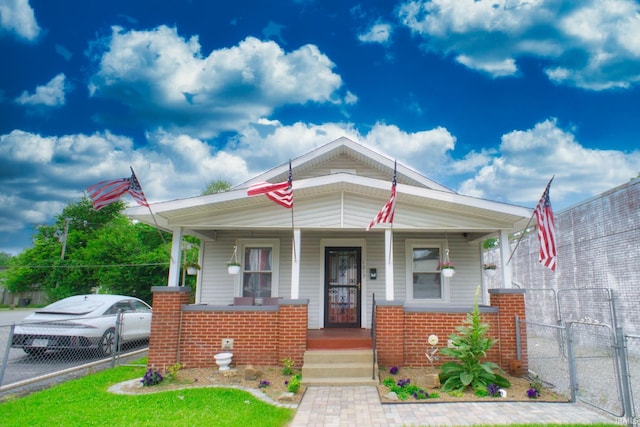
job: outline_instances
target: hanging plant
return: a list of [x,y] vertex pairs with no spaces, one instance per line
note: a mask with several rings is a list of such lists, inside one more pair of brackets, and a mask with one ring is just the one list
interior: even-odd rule
[[490,277],[495,275],[496,274],[497,266],[496,264],[490,263],[488,264],[483,264],[483,270],[485,274],[486,275]]
[[445,256],[444,261],[439,263],[438,268],[441,272],[444,277],[452,277],[455,273],[455,266],[453,262],[449,258],[448,239],[446,243],[447,248],[445,250]]
[[186,268],[188,276],[189,275],[196,275],[198,270],[201,268],[199,264],[195,263],[188,263],[190,264],[186,264]]
[[228,273],[234,275],[238,274],[240,272],[241,266],[241,265],[237,258],[237,244],[234,246],[232,255],[227,264]]

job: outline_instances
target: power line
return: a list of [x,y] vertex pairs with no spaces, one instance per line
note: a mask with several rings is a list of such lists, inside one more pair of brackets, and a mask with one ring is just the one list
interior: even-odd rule
[[48,268],[52,269],[61,268],[65,269],[76,268],[103,268],[126,267],[133,267],[156,266],[168,266],[170,262],[161,262],[157,263],[150,263],[134,264],[130,263],[122,264],[101,264],[69,265],[7,265],[3,267],[10,268],[41,268],[45,269]]

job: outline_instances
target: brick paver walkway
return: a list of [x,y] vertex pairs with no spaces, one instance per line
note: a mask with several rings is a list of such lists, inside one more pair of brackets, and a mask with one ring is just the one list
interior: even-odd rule
[[493,425],[519,423],[608,423],[615,424],[615,420],[583,405],[566,403],[522,402],[495,402],[408,404],[381,404],[376,387],[366,386],[354,387],[308,387],[290,427],[326,427],[388,427],[423,426],[457,426],[483,424]]

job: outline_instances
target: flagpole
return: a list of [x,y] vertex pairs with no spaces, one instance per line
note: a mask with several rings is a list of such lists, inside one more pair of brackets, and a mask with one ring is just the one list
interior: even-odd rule
[[[166,241],[163,236],[156,218],[145,196],[144,195],[144,199],[151,216],[158,232],[165,247],[166,247]],[[140,183],[134,170],[132,166],[130,166],[130,168],[132,172],[132,174],[138,182],[138,184]],[[143,194],[145,192],[141,190]],[[141,185],[140,188],[142,188]]]
[[[507,261],[507,265],[509,264],[512,258],[527,230],[532,220],[535,215],[535,208],[528,222],[518,240]],[[544,194],[548,189],[555,176],[554,174],[551,179],[549,181],[543,192],[543,196],[545,195]]]
[[[292,199],[291,212],[291,217],[292,239],[292,243],[293,249],[294,261],[297,261],[295,236],[294,215],[294,206],[293,201]],[[291,160],[289,160],[289,174],[288,178],[291,189],[292,191],[292,173]]]

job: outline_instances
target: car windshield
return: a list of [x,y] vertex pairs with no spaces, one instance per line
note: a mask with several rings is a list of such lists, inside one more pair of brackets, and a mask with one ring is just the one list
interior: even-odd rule
[[95,310],[104,304],[103,302],[90,299],[86,297],[79,297],[77,298],[66,298],[36,311],[36,313],[47,314],[58,314],[81,315],[87,314]]

